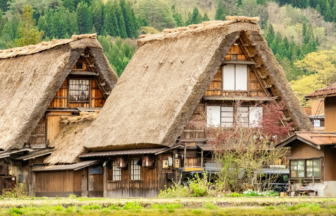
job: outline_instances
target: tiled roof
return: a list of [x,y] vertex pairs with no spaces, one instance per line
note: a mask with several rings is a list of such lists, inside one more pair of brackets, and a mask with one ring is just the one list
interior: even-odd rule
[[336,94],[336,83],[334,83],[330,85],[321,89],[314,91],[314,92],[309,94],[304,97],[308,98],[310,97],[327,96],[332,94]]

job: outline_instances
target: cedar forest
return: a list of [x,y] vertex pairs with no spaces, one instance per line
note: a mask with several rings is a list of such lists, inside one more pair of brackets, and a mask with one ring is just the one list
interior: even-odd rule
[[310,106],[304,99],[304,95],[335,82],[336,46],[336,0],[0,0],[1,15],[0,20],[0,49],[24,46],[54,39],[70,38],[74,34],[98,33],[98,38],[111,65],[117,73],[120,76],[137,49],[136,40],[140,34],[155,34],[166,28],[185,26],[211,20],[225,20],[226,15],[256,16],[260,17],[259,23],[263,34],[278,61],[286,71],[286,76],[302,105]]

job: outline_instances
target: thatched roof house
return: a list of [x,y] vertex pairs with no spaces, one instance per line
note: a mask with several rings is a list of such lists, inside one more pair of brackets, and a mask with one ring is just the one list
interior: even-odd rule
[[20,149],[28,139],[50,104],[77,61],[81,57],[89,59],[92,63],[88,66],[94,69],[95,73],[90,72],[99,80],[105,83],[105,89],[108,95],[118,80],[116,73],[114,72],[104,54],[101,46],[96,38],[96,34],[74,36],[71,39],[55,40],[40,43],[40,44],[0,51],[0,137],[0,149],[6,150],[13,149]]
[[261,36],[257,18],[239,17],[227,17],[227,21],[215,21],[173,29],[168,29],[159,34],[142,36],[138,42],[139,48],[127,66],[116,86],[96,121],[90,127],[91,133],[85,135],[85,147],[90,150],[95,151],[126,148],[138,148],[158,146],[172,146],[180,135],[222,63],[230,48],[238,38],[243,38],[246,44],[251,47],[251,53],[269,85],[269,91],[283,101],[287,108],[286,115],[293,120],[297,129],[302,130],[311,130],[312,125],[286,79],[284,71],[276,60],[265,39]]

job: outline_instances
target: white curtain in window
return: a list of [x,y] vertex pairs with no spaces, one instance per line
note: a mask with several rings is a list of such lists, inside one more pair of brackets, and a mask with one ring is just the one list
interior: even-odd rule
[[220,124],[220,106],[207,106],[207,125],[208,127],[213,126],[218,127]]
[[234,65],[225,65],[223,68],[223,89],[226,90],[235,90],[235,76]]
[[261,107],[250,107],[249,120],[250,127],[261,127],[262,116],[263,114],[263,108]]
[[236,89],[234,90],[241,90],[246,91],[247,89],[247,65],[236,65]]

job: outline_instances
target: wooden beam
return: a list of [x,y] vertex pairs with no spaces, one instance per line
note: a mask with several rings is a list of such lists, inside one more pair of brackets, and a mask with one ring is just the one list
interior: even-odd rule
[[201,150],[201,168],[203,168],[203,150]]
[[186,154],[187,146],[185,143],[184,150],[184,169],[186,166]]

